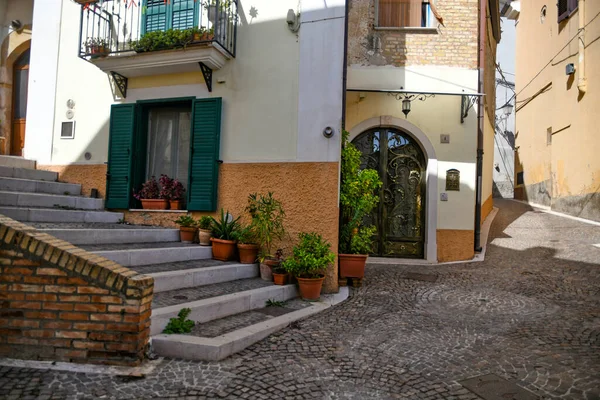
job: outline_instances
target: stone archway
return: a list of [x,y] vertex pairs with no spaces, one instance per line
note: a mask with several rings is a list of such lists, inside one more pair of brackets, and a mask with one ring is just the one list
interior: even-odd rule
[[13,93],[13,79],[14,75],[13,66],[16,61],[27,51],[31,48],[31,25],[27,25],[21,33],[16,32],[12,32],[5,38],[0,47],[0,154],[10,154],[12,133]]
[[350,135],[348,140],[352,141],[362,133],[375,128],[392,128],[404,132],[412,137],[420,147],[427,159],[426,176],[426,189],[425,224],[426,230],[425,235],[424,258],[428,261],[433,262],[437,262],[437,216],[438,176],[437,157],[433,145],[429,139],[418,127],[403,119],[390,116],[382,116],[363,121],[349,130]]

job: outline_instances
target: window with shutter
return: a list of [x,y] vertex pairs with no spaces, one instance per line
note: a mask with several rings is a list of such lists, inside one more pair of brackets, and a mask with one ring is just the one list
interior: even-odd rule
[[222,98],[210,98],[208,99],[196,99],[193,104],[192,121],[192,127],[190,145],[189,180],[188,197],[188,211],[214,211],[217,207],[218,173],[219,165],[221,116]]
[[142,19],[142,35],[148,32],[159,31],[164,31],[170,29],[182,30],[192,28],[198,24],[199,4],[200,2],[196,0],[171,0],[167,2],[163,0],[144,0],[144,15]]
[[111,107],[107,176],[106,201],[106,208],[117,208],[124,209],[129,208],[132,191],[132,166],[133,144],[135,128],[136,114],[136,104],[118,104]]
[[578,5],[578,0],[558,0],[557,6],[558,10],[558,23],[570,17],[573,12],[577,9]]
[[399,27],[428,27],[433,26],[434,17],[428,0],[378,0],[377,23],[378,27],[398,28]]

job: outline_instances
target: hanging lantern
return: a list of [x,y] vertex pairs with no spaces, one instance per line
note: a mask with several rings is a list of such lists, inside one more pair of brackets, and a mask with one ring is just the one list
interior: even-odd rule
[[402,112],[404,113],[405,117],[406,119],[411,110],[411,101],[408,99],[406,98],[402,100]]

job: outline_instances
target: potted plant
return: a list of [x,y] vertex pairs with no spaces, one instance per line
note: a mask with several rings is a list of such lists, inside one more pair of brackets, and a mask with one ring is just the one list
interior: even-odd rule
[[241,228],[236,232],[234,236],[237,241],[237,246],[239,254],[240,263],[245,264],[253,264],[258,260],[259,245],[257,244],[256,233],[253,225],[249,225]]
[[212,218],[209,216],[203,216],[198,220],[199,234],[199,241],[200,245],[206,246],[210,246],[211,244],[212,231],[211,230]]
[[190,243],[194,241],[195,236],[197,228],[197,222],[192,216],[188,215],[183,215],[185,216],[180,216],[177,220],[173,221],[180,226],[180,238],[181,242]]
[[288,282],[289,274],[281,264],[283,260],[283,250],[279,248],[275,254],[275,259],[279,260],[279,264],[272,268],[273,282],[277,285],[286,285]]
[[183,199],[183,195],[185,191],[182,183],[176,179],[171,178],[166,175],[162,174],[159,180],[161,187],[161,189],[159,197],[169,201],[170,209],[173,210],[178,210],[182,208]]
[[134,197],[142,202],[142,209],[150,209],[163,210],[167,209],[168,204],[167,200],[160,198],[160,192],[158,184],[154,176],[152,176],[149,180],[144,183],[141,188],[139,192],[134,192]]
[[285,234],[284,224],[285,214],[281,202],[273,197],[273,193],[269,191],[266,195],[250,194],[248,198],[248,205],[246,209],[250,216],[255,230],[258,243],[261,247],[259,255],[261,278],[268,281],[272,281],[272,268],[277,266],[282,262],[271,253],[274,240],[279,240],[283,238]]
[[86,48],[86,52],[92,56],[93,59],[98,57],[107,55],[109,53],[108,46],[109,44],[107,40],[103,38],[88,38],[85,43]]
[[378,191],[382,185],[378,172],[373,169],[360,169],[361,161],[361,153],[353,144],[348,141],[348,132],[343,132],[342,142],[340,198],[341,224],[339,242],[339,269],[341,278],[363,278],[368,255],[372,250],[372,243],[376,228],[369,223],[365,223],[365,219],[379,203],[379,195]]
[[335,255],[330,249],[331,245],[323,239],[321,235],[313,232],[314,233],[299,233],[300,242],[294,247],[292,256],[287,259],[282,263],[282,267],[289,273],[297,278],[301,297],[306,300],[314,301],[319,299],[322,286],[324,279],[324,273],[328,267],[334,263],[335,259]]
[[219,221],[213,217],[211,223],[212,239],[211,237],[212,247],[213,259],[224,261],[232,260],[235,255],[236,244],[235,239],[236,232],[239,228],[238,222],[240,218],[239,216],[235,221],[228,211],[226,214],[223,209],[221,209]]
[[75,3],[83,5],[88,4],[93,4],[98,2],[100,0],[74,0]]

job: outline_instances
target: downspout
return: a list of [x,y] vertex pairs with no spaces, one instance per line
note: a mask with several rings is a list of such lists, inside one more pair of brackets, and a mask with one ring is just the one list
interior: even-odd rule
[[[482,183],[483,167],[483,163],[484,127],[484,109],[483,96],[479,96],[478,101],[478,111],[477,154],[476,177],[476,194],[475,223],[474,230],[475,234],[474,241],[474,250],[478,252],[482,251],[481,240]],[[479,43],[478,56],[478,93],[483,93],[484,89],[483,78],[484,80],[485,54],[485,38],[487,19],[486,4],[487,0],[480,0],[478,8],[479,15],[478,30],[478,39]]]
[[346,129],[345,128],[346,110],[346,102],[347,80],[347,74],[348,44],[348,29],[349,24],[348,20],[349,12],[349,6],[350,0],[345,0],[345,16],[344,39],[343,76],[343,82],[342,105],[342,130]]
[[579,76],[578,83],[578,89],[581,94],[585,94],[587,91],[587,79],[585,69],[585,12],[586,0],[579,0],[578,7],[579,8],[578,13],[579,25],[578,40],[579,44],[578,71]]

